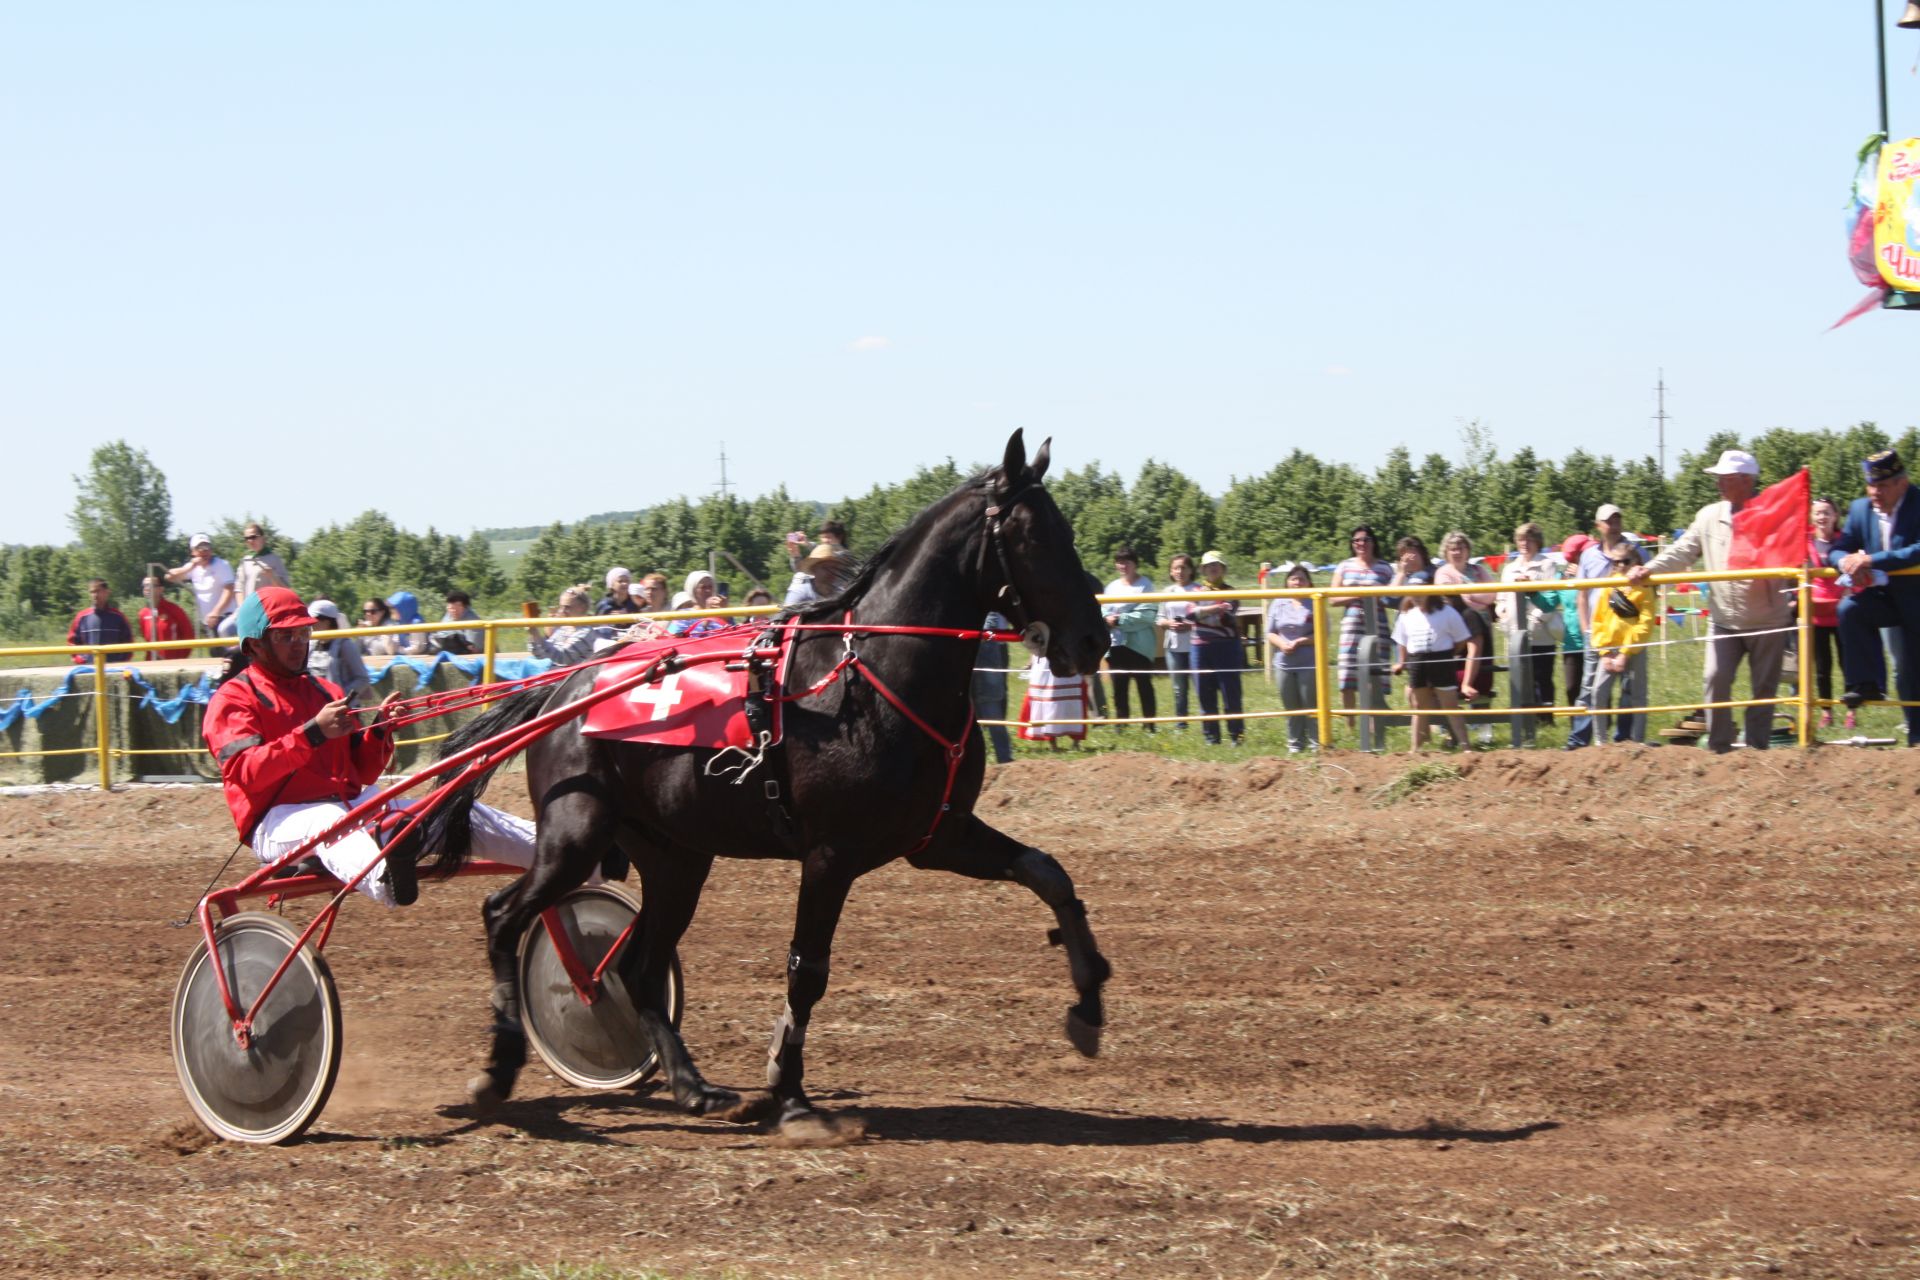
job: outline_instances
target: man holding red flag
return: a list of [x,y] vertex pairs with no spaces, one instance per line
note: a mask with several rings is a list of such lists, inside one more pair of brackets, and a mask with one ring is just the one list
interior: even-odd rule
[[[1846,688],[1844,700],[1849,708],[1885,697],[1885,656],[1879,629],[1898,626],[1901,638],[1896,677],[1900,701],[1920,701],[1920,576],[1883,577],[1890,572],[1920,564],[1920,500],[1907,504],[1912,484],[1900,455],[1888,448],[1862,461],[1867,497],[1854,500],[1829,555],[1832,564],[1852,581],[1837,611]],[[1905,707],[1908,745],[1920,745],[1920,708]]]
[[[1701,508],[1685,532],[1653,560],[1626,573],[1629,582],[1637,586],[1652,574],[1680,572],[1700,561],[1708,572],[1755,567],[1796,567],[1804,561],[1808,505],[1808,480],[1805,470],[1757,495],[1759,465],[1751,453],[1738,449],[1724,451],[1716,464],[1704,470],[1715,478],[1722,500]],[[1715,582],[1708,589],[1709,630],[1703,681],[1706,703],[1731,701],[1735,673],[1743,655],[1748,663],[1753,699],[1772,698],[1776,693],[1793,624],[1790,594],[1777,579]],[[1717,754],[1731,750],[1736,735],[1730,708],[1708,706],[1707,746]],[[1770,745],[1773,705],[1746,707],[1743,738],[1750,749],[1765,749]]]

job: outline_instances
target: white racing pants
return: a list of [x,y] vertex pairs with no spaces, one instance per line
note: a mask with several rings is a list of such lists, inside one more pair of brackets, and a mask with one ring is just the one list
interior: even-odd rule
[[[261,863],[271,863],[321,834],[350,810],[381,790],[377,785],[368,787],[349,804],[327,801],[277,805],[268,811],[256,829],[251,844]],[[535,852],[535,823],[476,802],[471,817],[473,857],[498,861],[524,868],[531,866]],[[385,861],[371,832],[362,827],[315,851],[328,870],[343,883],[352,879],[364,867]],[[359,884],[357,889],[385,907],[395,906],[382,864],[377,866]],[[415,802],[401,797],[394,806],[409,807]]]

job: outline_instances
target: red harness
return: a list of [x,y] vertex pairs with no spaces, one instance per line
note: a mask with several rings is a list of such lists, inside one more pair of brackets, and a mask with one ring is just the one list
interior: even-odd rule
[[[879,678],[852,647],[850,635],[857,633],[924,635],[977,640],[995,639],[1018,640],[1020,635],[979,630],[972,631],[919,627],[854,627],[849,609],[844,624],[806,624],[805,629],[844,632],[850,637],[846,650],[837,664],[810,688],[797,694],[769,695],[769,702],[783,703],[814,695],[837,681],[849,668],[856,669],[884,699],[941,748],[947,763],[941,799],[926,834],[905,853],[907,857],[919,852],[929,845],[950,807],[950,799],[964,755],[968,735],[974,723],[972,703],[969,696],[965,720],[957,736],[950,741],[910,707]],[[799,625],[789,618],[784,625],[788,632],[783,639],[783,649],[792,646],[792,630]]]
[[[1021,633],[905,625],[854,625],[850,609],[843,623],[801,623],[790,616],[779,624],[782,635],[777,646],[749,644],[738,647],[723,644],[694,653],[683,653],[677,644],[648,652],[641,665],[652,664],[652,674],[642,683],[656,683],[675,670],[713,662],[744,663],[774,659],[777,673],[785,673],[798,631],[840,633],[850,637],[844,654],[826,674],[806,689],[794,693],[770,692],[765,697],[778,714],[779,706],[819,694],[839,680],[850,668],[858,670],[886,702],[940,747],[947,765],[940,803],[925,834],[906,854],[919,853],[931,842],[947,812],[974,719],[970,698],[965,720],[954,739],[944,736],[879,678],[850,643],[853,635],[908,635],[971,641],[1019,642]],[[386,724],[395,728],[496,701],[528,689],[560,683],[584,667],[633,662],[635,655],[623,649],[502,685],[472,687],[395,701]],[[764,634],[764,628],[753,627],[754,635]],[[710,643],[721,635],[700,638]]]

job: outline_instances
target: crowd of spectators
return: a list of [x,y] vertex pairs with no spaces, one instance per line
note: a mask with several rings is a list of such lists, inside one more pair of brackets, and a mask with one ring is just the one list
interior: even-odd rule
[[[1344,709],[1388,708],[1395,676],[1404,678],[1417,747],[1436,723],[1458,747],[1471,720],[1490,741],[1498,655],[1506,658],[1517,703],[1574,708],[1565,747],[1647,739],[1648,655],[1660,606],[1646,582],[1653,575],[1730,568],[1736,517],[1759,492],[1759,465],[1750,453],[1728,449],[1708,471],[1720,493],[1661,549],[1626,531],[1620,506],[1601,503],[1591,525],[1550,552],[1539,524],[1522,522],[1492,568],[1460,529],[1442,535],[1437,558],[1417,535],[1400,536],[1389,560],[1374,526],[1352,528],[1348,557],[1326,568],[1328,627],[1337,626],[1332,677]],[[1027,701],[1044,723],[1027,736],[1057,741],[1081,736],[1074,719],[1104,719],[1108,683],[1118,718],[1187,730],[1196,692],[1206,742],[1244,742],[1242,679],[1250,638],[1286,712],[1289,752],[1318,750],[1314,601],[1282,598],[1251,610],[1201,593],[1232,590],[1225,555],[1174,553],[1158,587],[1131,547],[1119,546],[1102,592],[1111,641],[1103,679],[1066,681],[1030,666]],[[1844,673],[1845,725],[1853,728],[1858,705],[1885,698],[1889,646],[1902,700],[1920,701],[1920,661],[1908,661],[1909,636],[1920,635],[1920,578],[1888,575],[1920,564],[1920,503],[1910,503],[1905,463],[1890,449],[1862,462],[1866,493],[1846,510],[1825,496],[1810,503],[1806,562],[1840,571],[1811,587],[1811,663],[1819,699],[1832,700],[1836,661]],[[136,626],[115,603],[109,582],[89,580],[90,604],[71,620],[71,646],[149,643],[148,659],[187,658],[182,640],[232,636],[239,604],[263,587],[293,585],[262,524],[248,523],[238,568],[218,554],[208,533],[192,534],[187,561],[144,578]],[[1766,748],[1772,738],[1774,707],[1725,708],[1744,662],[1754,700],[1775,696],[1793,639],[1795,594],[1768,580],[1723,580],[1702,591],[1708,623],[1701,693],[1705,746]],[[556,625],[528,628],[527,650],[554,663],[577,663],[612,644],[658,635],[697,637],[736,623],[728,618],[653,620],[655,613],[728,608],[729,584],[696,569],[670,597],[666,575],[610,566],[599,599],[585,583],[564,589],[549,615]],[[438,626],[425,623],[417,595],[404,589],[360,602],[357,628],[419,627],[396,635],[341,635],[315,641],[311,666],[358,698],[370,687],[365,658],[480,653],[487,639],[467,591],[446,590]],[[783,542],[791,575],[780,605],[797,608],[844,590],[857,563],[841,524],[823,520],[814,539],[796,531]],[[1005,655],[987,646],[975,698],[984,719],[1005,713]],[[1300,590],[1318,586],[1312,564],[1261,562],[1257,582]],[[310,605],[316,633],[349,630],[349,618],[330,599]],[[757,584],[744,601],[761,623],[779,612],[773,592]],[[1495,583],[1559,584],[1528,593],[1479,590]],[[1920,745],[1920,708],[1907,708],[1908,741]],[[1170,681],[1172,714],[1161,718],[1158,679]],[[183,583],[191,597],[191,613],[169,597]],[[1195,600],[1129,600],[1154,594],[1196,595]],[[997,759],[1007,748],[1004,732],[993,739]],[[1343,594],[1351,588],[1388,588],[1379,594]]]
[[[1573,709],[1565,748],[1576,751],[1597,741],[1646,742],[1650,650],[1662,605],[1646,581],[1655,574],[1734,570],[1734,519],[1759,492],[1759,463],[1745,450],[1728,450],[1707,469],[1720,493],[1666,543],[1627,531],[1619,505],[1600,503],[1591,527],[1550,550],[1540,525],[1527,520],[1514,529],[1511,549],[1480,559],[1463,530],[1444,533],[1437,558],[1417,535],[1399,537],[1386,559],[1377,530],[1364,523],[1351,530],[1350,556],[1327,568],[1325,605],[1338,621],[1332,678],[1345,709],[1387,709],[1395,676],[1404,678],[1416,747],[1437,722],[1458,747],[1475,721],[1481,743],[1491,742],[1502,657],[1516,705],[1540,708],[1538,721],[1551,723],[1555,706]],[[1910,485],[1902,459],[1886,450],[1862,462],[1867,496],[1855,500],[1843,524],[1838,503],[1821,497],[1810,504],[1805,563],[1841,571],[1811,586],[1810,662],[1821,700],[1832,699],[1835,659],[1845,672],[1845,726],[1856,726],[1855,707],[1886,697],[1886,650],[1894,651],[1901,701],[1920,701],[1920,650],[1905,661],[1909,636],[1920,637],[1920,576],[1902,577],[1895,571],[1920,566],[1920,503],[1906,503]],[[1135,607],[1117,596],[1229,589],[1225,557],[1210,551],[1198,561],[1184,551],[1170,556],[1163,588],[1142,572],[1130,547],[1115,551],[1116,578],[1103,588],[1112,640],[1105,671],[1121,720],[1137,699],[1154,719],[1150,675],[1167,677],[1173,693],[1172,726],[1186,730],[1191,688],[1199,688],[1206,741],[1243,740],[1239,680],[1246,658],[1234,611],[1208,600],[1161,602],[1150,633],[1131,626]],[[1727,708],[1743,661],[1754,701],[1775,698],[1796,631],[1795,590],[1777,580],[1728,580],[1698,588],[1707,626],[1700,706],[1672,732],[1683,740],[1697,729],[1708,750],[1766,749],[1775,737],[1776,705]],[[1317,750],[1314,603],[1307,599],[1278,599],[1237,619],[1256,619],[1257,641],[1286,717],[1289,753]],[[1260,564],[1259,585],[1307,590],[1319,584],[1309,563]],[[1920,708],[1907,708],[1908,740],[1920,746]],[[1531,593],[1475,590],[1495,583],[1543,585]],[[1458,591],[1394,594],[1394,588],[1454,587]],[[1102,689],[1095,680],[1075,696],[1096,702]],[[1342,594],[1342,588],[1389,588],[1380,594]]]

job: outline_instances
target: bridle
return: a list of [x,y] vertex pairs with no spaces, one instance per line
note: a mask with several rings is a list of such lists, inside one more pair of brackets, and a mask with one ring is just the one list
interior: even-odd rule
[[976,574],[981,577],[985,576],[989,551],[993,554],[1004,582],[997,595],[1007,604],[1006,613],[1015,630],[1025,630],[1024,623],[1015,614],[1022,609],[1022,599],[1015,584],[1006,550],[1003,529],[1005,517],[1029,492],[1041,487],[1039,480],[1029,480],[995,503],[990,503],[984,511],[985,529]]

